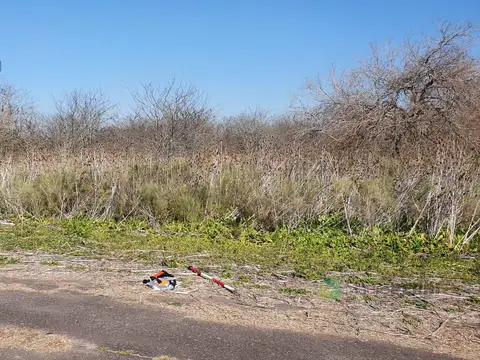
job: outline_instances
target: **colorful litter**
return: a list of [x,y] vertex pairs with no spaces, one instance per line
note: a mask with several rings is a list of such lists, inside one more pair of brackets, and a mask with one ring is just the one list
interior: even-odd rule
[[154,290],[159,291],[169,291],[174,290],[177,286],[177,281],[173,275],[163,270],[151,276],[150,275],[150,279],[144,279],[143,282],[144,284]]
[[203,273],[199,270],[192,266],[186,266],[188,267],[186,268],[195,273],[199,276],[203,278],[214,282],[218,285],[233,293],[235,292],[235,289],[232,287],[227,285],[223,282],[220,280]]

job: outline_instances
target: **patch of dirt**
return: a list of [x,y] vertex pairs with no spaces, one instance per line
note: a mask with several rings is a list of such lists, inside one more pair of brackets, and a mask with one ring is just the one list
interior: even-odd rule
[[[237,294],[232,294],[184,269],[173,269],[148,266],[138,262],[120,262],[114,259],[92,259],[36,253],[8,253],[21,261],[17,264],[0,268],[0,290],[33,291],[43,293],[52,293],[68,291],[85,294],[107,296],[121,302],[132,304],[142,304],[167,308],[189,318],[241,326],[302,332],[312,334],[329,334],[352,337],[362,340],[374,340],[476,360],[475,354],[480,353],[480,306],[469,301],[471,294],[479,294],[479,286],[459,287],[454,292],[436,291],[412,291],[384,285],[368,286],[342,283],[338,291],[341,296],[330,293],[323,281],[310,281],[294,278],[286,274],[263,274],[255,268],[238,269],[248,277],[248,283],[234,284]],[[175,274],[181,285],[172,292],[155,292],[143,285],[142,280],[162,269]],[[215,268],[203,269],[213,275],[218,275]],[[57,261],[59,265],[41,265],[49,261]]]
[[31,351],[44,353],[59,352],[65,352],[71,350],[73,346],[73,341],[67,337],[62,335],[50,334],[36,330],[27,328],[6,327],[4,328],[0,328],[0,349],[22,349],[27,351]]

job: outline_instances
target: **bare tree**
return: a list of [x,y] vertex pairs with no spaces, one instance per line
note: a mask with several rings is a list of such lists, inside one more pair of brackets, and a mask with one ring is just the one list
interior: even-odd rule
[[478,114],[479,87],[480,75],[478,61],[470,55],[471,41],[474,37],[475,29],[471,24],[459,26],[442,24],[438,38],[425,38],[416,42],[407,42],[403,47],[394,49],[388,48],[382,52],[374,46],[372,59],[354,70],[343,74],[338,78],[332,75],[326,84],[319,81],[308,84],[309,89],[317,101],[317,105],[312,113],[316,115],[317,125],[314,130],[323,132],[338,145],[351,149],[370,149],[375,148],[385,153],[399,154],[413,149],[427,151],[431,146],[440,144],[447,139],[458,141],[478,149],[478,138],[472,138],[472,128],[478,126],[478,115],[476,121],[470,116],[473,110]]
[[238,115],[226,117],[223,122],[223,132],[222,139],[226,147],[237,153],[249,153],[258,151],[265,146],[268,141],[269,126],[268,121],[268,115],[266,111],[259,109],[245,111]]
[[3,82],[0,86],[0,142],[2,151],[16,152],[28,150],[32,145],[32,141],[39,131],[38,121],[38,117],[33,104],[28,94],[13,86]]
[[59,142],[64,147],[71,150],[75,150],[86,147],[93,142],[94,138],[102,128],[112,117],[112,113],[114,107],[106,96],[100,91],[85,92],[80,90],[75,90],[67,94],[55,102],[56,113],[48,120],[48,126],[49,134]]
[[143,84],[140,90],[132,92],[133,99],[135,104],[134,115],[130,123],[130,127],[138,129],[137,133],[142,134],[143,145],[148,141],[150,148],[168,157],[187,151],[191,151],[204,140],[203,135],[214,115],[212,109],[208,106],[206,96],[192,85],[177,84],[174,79],[164,87],[159,87],[149,83]]

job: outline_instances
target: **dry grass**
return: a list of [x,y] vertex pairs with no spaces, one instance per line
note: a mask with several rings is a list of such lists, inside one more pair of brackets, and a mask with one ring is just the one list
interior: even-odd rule
[[349,230],[359,222],[364,226],[382,226],[404,231],[412,230],[438,236],[447,233],[448,241],[463,242],[456,235],[457,228],[470,229],[470,236],[478,229],[480,189],[480,169],[477,158],[462,152],[439,152],[428,162],[415,164],[410,161],[391,160],[385,163],[372,160],[362,169],[344,167],[341,160],[326,152],[317,154],[315,158],[290,156],[278,157],[266,154],[237,156],[233,157],[208,155],[176,157],[166,161],[150,158],[112,156],[105,152],[69,157],[65,154],[52,155],[42,160],[29,159],[0,161],[0,213],[19,216],[54,217],[88,216],[92,218],[121,220],[128,217],[148,219],[153,224],[169,221],[199,222],[209,218],[248,221],[258,227],[270,229],[282,226],[297,226],[302,223],[314,223],[324,216],[333,216],[341,219]]
[[73,346],[72,340],[67,337],[62,335],[50,334],[37,330],[26,328],[7,327],[5,328],[0,328],[0,349],[22,349],[27,351],[31,351],[44,353],[59,352],[65,352],[71,350]]

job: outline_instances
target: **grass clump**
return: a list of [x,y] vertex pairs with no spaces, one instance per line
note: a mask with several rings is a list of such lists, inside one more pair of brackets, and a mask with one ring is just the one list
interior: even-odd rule
[[60,266],[60,262],[59,262],[55,260],[45,260],[40,262],[41,265],[50,266]]
[[0,257],[0,266],[4,266],[18,264],[20,261],[17,259],[9,257]]
[[305,295],[310,293],[311,292],[305,289],[291,288],[283,288],[279,290],[279,292],[290,295]]
[[470,296],[468,300],[471,303],[475,305],[480,305],[480,297],[478,296]]

